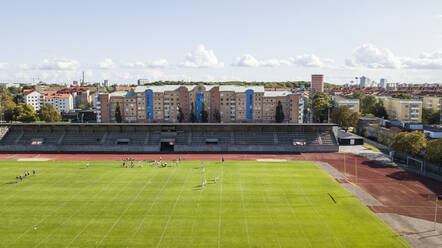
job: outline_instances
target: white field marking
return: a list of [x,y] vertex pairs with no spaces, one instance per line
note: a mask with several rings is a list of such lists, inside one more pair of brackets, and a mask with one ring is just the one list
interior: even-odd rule
[[256,161],[261,162],[286,162],[289,160],[285,159],[256,159]]
[[[90,198],[89,200],[80,207],[71,215],[69,217],[59,224],[58,228],[60,228],[62,226],[82,209],[85,207],[87,207],[92,200],[92,199],[96,199],[96,196],[105,190],[109,188],[109,187],[115,180],[121,176],[121,172],[119,175],[113,178],[111,182],[109,182],[106,186],[102,188],[91,197]],[[60,229],[55,229],[43,239],[34,246],[34,247],[38,247],[40,244],[46,240],[55,233],[55,232]]]
[[192,240],[193,241],[192,235],[194,230],[194,227],[198,217],[199,217],[200,199],[201,201],[202,191],[203,191],[201,188],[200,193],[198,199],[198,201],[196,210],[197,216],[196,214],[195,218],[192,223],[191,231],[189,235],[189,236]]
[[269,210],[266,200],[263,190],[261,193],[265,207],[268,214],[270,218],[272,225],[273,232],[275,235],[276,239],[278,243],[278,246],[281,248],[281,246],[279,238],[275,229],[273,218],[270,211]]
[[[92,218],[89,221],[82,229],[81,231],[76,234],[76,235],[70,242],[67,246],[68,247],[83,233],[92,222],[92,221],[96,219],[97,215],[98,217],[99,215],[106,206],[103,206],[97,214]],[[131,180],[127,180],[129,181],[122,187],[120,189],[112,198],[110,201],[111,202],[113,202],[121,193],[132,181]]]
[[132,204],[137,200],[141,193],[145,191],[146,186],[152,182],[153,177],[151,177],[149,181],[146,181],[141,190],[139,190],[137,194],[130,202],[124,210],[124,211],[120,213],[119,217],[117,219],[102,238],[97,245],[97,248],[101,244],[113,229],[119,222],[120,221],[122,216],[126,213]]
[[15,160],[20,162],[25,161],[33,162],[38,161],[49,161],[53,159],[50,158],[18,158],[20,159]]
[[221,178],[220,183],[221,181],[220,192],[220,202],[219,215],[218,232],[218,248],[220,247],[221,239],[221,230],[222,212],[222,203],[223,185],[223,165],[221,165]]
[[250,247],[250,238],[248,230],[247,215],[245,208],[244,194],[243,191],[241,181],[240,169],[238,169],[239,179],[240,190],[241,192],[242,208],[244,216],[244,220],[246,233],[247,235],[248,247]]
[[[134,239],[138,233],[146,217],[146,213],[149,211],[151,211],[153,207],[168,184],[171,177],[175,174],[176,170],[176,168],[173,173],[170,174],[167,180],[163,185],[161,189],[157,194],[151,204],[149,208],[145,210],[144,214],[143,212],[143,217],[134,233],[130,239],[128,239],[128,243]],[[126,247],[128,247],[129,243]]]
[[165,227],[163,229],[162,233],[158,242],[156,246],[158,248],[160,245],[164,237],[166,231],[171,220],[173,216],[177,205],[184,189],[184,187],[187,181],[188,177],[188,176],[190,173],[191,172],[187,172],[186,177],[184,181],[180,192],[176,199],[175,203],[174,204],[167,222],[166,223]]
[[[9,200],[10,199],[16,195],[17,193],[22,192],[17,190],[14,193],[4,200],[4,204],[5,203],[2,207],[4,207]],[[59,183],[60,182],[65,180],[66,179],[62,177],[61,179],[54,183],[53,183],[49,185],[54,185]],[[69,173],[68,172],[67,170],[66,172],[62,174],[63,176]],[[58,177],[58,173],[56,176],[52,176],[51,179],[55,177]],[[37,197],[40,195],[38,194],[33,194]],[[46,202],[42,202],[40,205],[44,203]],[[40,189],[39,193],[41,191]],[[33,209],[36,207],[32,208]],[[19,182],[18,184],[20,184]],[[27,185],[29,185],[28,183]]]
[[[27,231],[23,232],[20,236],[15,239],[13,243],[9,244],[11,245],[14,244],[19,240],[26,234],[33,229],[34,226],[37,226],[51,216],[70,201],[87,189],[91,186],[99,183],[97,182],[100,180],[106,175],[110,172],[103,174],[102,175],[99,179],[95,181],[95,183],[88,184],[88,185],[84,187],[79,191],[75,194],[71,196],[69,200],[66,200],[62,203],[53,211],[48,215],[43,218],[38,222],[37,223],[32,225]],[[7,245],[4,247],[8,247]]]
[[[343,245],[337,237],[337,236],[325,219],[324,219],[315,206],[312,202],[310,198],[306,194],[303,187],[300,187],[295,178],[295,183],[297,186],[297,188],[300,188],[303,193],[303,197],[309,202],[309,204],[315,212],[316,214],[322,221],[330,232],[332,233],[336,243],[341,247],[345,247]],[[317,168],[321,168],[320,167],[316,165]]]
[[[285,200],[290,208],[292,215],[295,217],[296,223],[299,228],[303,234],[303,235],[305,239],[311,248],[312,247],[313,247],[304,230],[299,222],[299,219],[291,204],[288,200],[287,194],[286,192],[280,184],[278,184],[280,188],[284,194],[285,196]],[[274,172],[272,169],[272,173],[274,174]]]

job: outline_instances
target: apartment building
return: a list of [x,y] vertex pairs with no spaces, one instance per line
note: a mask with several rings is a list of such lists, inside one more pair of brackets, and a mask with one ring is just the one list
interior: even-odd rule
[[350,110],[354,111],[355,112],[360,112],[360,101],[359,99],[349,98],[338,96],[333,96],[332,98],[334,107],[337,108],[340,106],[348,106]]
[[197,85],[187,86],[166,85],[162,86],[139,86],[133,91],[119,91],[108,94],[100,94],[97,98],[97,119],[104,123],[109,122],[115,122],[115,109],[117,104],[121,104],[122,117],[124,122],[136,122],[140,123],[149,122],[178,122],[178,117],[181,110],[185,121],[189,121],[191,113],[195,113],[196,121],[200,122],[201,115],[202,111],[208,111],[208,122],[216,122],[216,116],[219,114],[221,122],[275,122],[276,107],[279,100],[282,104],[286,122],[299,123],[303,123],[303,96],[289,91],[265,91],[263,86],[230,86]]
[[311,76],[311,83],[312,95],[313,95],[318,92],[322,92],[324,91],[323,80],[323,75],[319,74],[316,74]]
[[397,119],[405,123],[410,122],[415,122],[419,123],[422,122],[422,101],[418,100],[407,99],[389,98],[380,98],[383,100],[384,106],[390,119]]
[[43,102],[43,95],[36,91],[32,89],[33,90],[24,90],[24,103],[27,104],[31,105],[36,111],[40,110],[41,106]]
[[423,105],[423,109],[428,109],[439,110],[440,112],[441,108],[441,101],[442,97],[430,96],[424,96],[420,99],[422,99]]
[[44,104],[49,103],[53,105],[55,109],[59,110],[61,112],[68,112],[74,108],[74,104],[72,95],[70,94],[46,94],[48,95],[44,95]]

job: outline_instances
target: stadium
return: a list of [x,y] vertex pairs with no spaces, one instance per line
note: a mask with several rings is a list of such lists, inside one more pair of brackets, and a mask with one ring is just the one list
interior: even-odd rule
[[285,124],[255,123],[231,123],[227,124],[209,123],[187,124],[139,124],[135,123],[103,124],[11,124],[0,126],[2,135],[0,152],[38,152],[51,153],[66,152],[85,153],[165,153],[169,152],[186,153],[212,153],[216,152],[233,153],[288,153],[311,152],[338,152],[338,146],[335,133],[337,125],[331,124]]
[[[247,123],[221,124],[144,124],[7,124],[1,126],[0,155],[0,210],[2,218],[0,229],[0,247],[413,247],[438,247],[438,241],[429,241],[399,233],[416,221],[433,221],[433,201],[427,197],[442,190],[440,183],[391,166],[383,166],[361,156],[339,152],[335,124],[269,124]],[[442,210],[436,215],[438,222],[442,221]]]

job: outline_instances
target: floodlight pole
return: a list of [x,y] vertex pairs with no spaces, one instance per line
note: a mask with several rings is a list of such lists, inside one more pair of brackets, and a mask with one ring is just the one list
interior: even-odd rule
[[345,154],[346,154],[344,151],[344,176],[346,176],[346,165]]
[[435,200],[435,208],[434,223],[434,229],[436,232],[437,219],[437,215],[438,201],[439,195],[436,195]]

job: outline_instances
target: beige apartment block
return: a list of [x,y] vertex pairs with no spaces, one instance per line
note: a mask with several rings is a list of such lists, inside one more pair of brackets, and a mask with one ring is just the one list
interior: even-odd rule
[[422,101],[418,100],[407,99],[387,98],[383,99],[385,108],[390,119],[397,119],[403,122],[414,122],[418,123],[422,122]]

